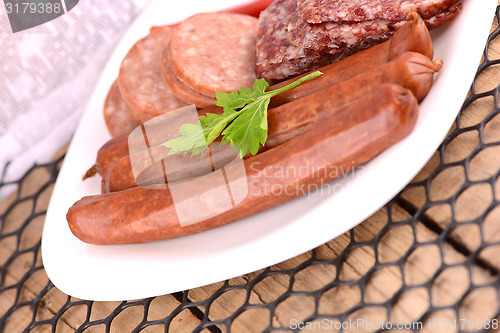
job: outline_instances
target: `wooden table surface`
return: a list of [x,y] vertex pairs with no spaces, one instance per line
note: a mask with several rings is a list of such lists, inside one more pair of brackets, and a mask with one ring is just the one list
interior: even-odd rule
[[[141,332],[164,332],[166,320],[171,332],[190,332],[199,325],[220,320],[216,326],[200,330],[204,332],[226,332],[228,324],[233,332],[259,332],[271,326],[278,332],[286,332],[295,323],[302,323],[312,315],[316,317],[310,325],[323,319],[332,320],[321,332],[336,331],[340,324],[359,319],[376,324],[389,321],[405,323],[422,322],[424,332],[455,332],[459,329],[444,329],[445,323],[457,320],[457,326],[468,324],[460,319],[477,320],[470,331],[480,331],[478,325],[489,323],[493,327],[499,312],[500,226],[500,116],[493,112],[498,101],[498,90],[487,96],[476,100],[464,110],[450,132],[450,136],[409,186],[393,201],[351,231],[313,250],[267,269],[181,293],[132,302],[81,302],[64,294],[51,285],[42,267],[39,245],[46,210],[52,189],[55,171],[45,167],[37,167],[22,181],[20,191],[0,204],[0,213],[3,217],[0,241],[0,325],[4,332],[21,332],[31,325],[34,332],[51,331],[52,325],[57,321],[57,332],[72,332],[78,329],[87,332],[105,332],[107,327],[113,332],[129,332],[148,321]],[[474,93],[479,94],[496,88],[500,83],[500,66],[490,66],[475,80]],[[488,53],[489,60],[500,59],[500,39],[490,42]],[[367,327],[356,329],[349,327],[344,332],[375,331]],[[491,31],[497,27],[496,19]],[[437,323],[440,329],[431,326]]]

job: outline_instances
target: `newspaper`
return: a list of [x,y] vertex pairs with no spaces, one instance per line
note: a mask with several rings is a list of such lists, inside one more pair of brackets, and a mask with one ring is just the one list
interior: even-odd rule
[[[17,180],[36,163],[45,163],[70,140],[97,80],[109,56],[125,31],[151,0],[65,1],[53,1],[71,6],[71,11],[64,7],[59,17],[35,27],[14,33],[15,26],[10,14],[20,2],[6,0],[0,6],[0,75],[0,175],[4,175],[4,182]],[[0,195],[0,202],[6,196],[5,190]]]

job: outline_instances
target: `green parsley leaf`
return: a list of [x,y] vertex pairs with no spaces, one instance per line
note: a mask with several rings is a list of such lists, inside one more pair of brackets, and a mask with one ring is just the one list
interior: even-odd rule
[[223,112],[221,115],[209,113],[205,116],[201,116],[199,122],[195,124],[185,124],[181,126],[179,131],[181,136],[161,144],[171,149],[169,155],[180,151],[191,152],[193,156],[201,153],[218,137],[222,134],[221,144],[229,142],[242,158],[249,152],[253,155],[257,154],[260,146],[266,144],[268,127],[267,118],[267,111],[271,98],[283,92],[298,86],[303,82],[321,76],[322,72],[316,71],[305,76],[279,89],[265,92],[269,85],[264,79],[257,79],[254,83],[252,88],[241,87],[239,91],[235,91],[228,93],[216,91],[216,100],[214,104],[223,108]]
[[221,143],[231,142],[233,147],[240,155],[242,158],[249,150],[252,155],[256,155],[259,149],[260,144],[265,145],[267,138],[268,123],[267,120],[267,110],[270,100],[267,98],[259,98],[257,103],[253,103],[230,124],[226,128],[222,133],[223,137]]
[[166,147],[171,148],[169,155],[179,151],[188,151],[193,150],[193,156],[195,151],[201,154],[207,147],[205,136],[200,122],[195,123],[197,124],[183,124],[179,129],[181,136],[161,144]]

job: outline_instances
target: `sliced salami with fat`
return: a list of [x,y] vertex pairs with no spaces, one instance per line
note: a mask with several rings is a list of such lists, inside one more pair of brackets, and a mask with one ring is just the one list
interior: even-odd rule
[[[357,22],[327,22],[316,24],[310,24],[302,17],[297,7],[288,11],[287,23],[288,35],[288,40],[294,45],[301,47],[316,49],[321,52],[336,52],[336,48],[349,47],[355,47],[359,48],[360,43],[364,43],[368,45],[382,42],[388,39],[395,33],[396,29],[404,23],[407,15],[400,19],[396,20],[399,16],[395,15],[394,20],[376,19]],[[450,1],[442,0],[433,1],[443,3],[432,16],[422,17],[429,29],[433,29],[453,19],[460,11],[462,7],[462,3],[458,1],[454,1],[449,7],[442,7]],[[401,8],[389,8],[394,11],[401,11]],[[292,0],[291,3],[296,4],[298,0]]]
[[297,6],[290,0],[275,0],[267,9],[260,14],[259,21],[258,38],[256,50],[256,70],[258,78],[264,78],[269,81],[281,80],[304,73],[308,71],[322,66],[344,57],[343,51],[339,48],[337,52],[325,53],[321,53],[309,48],[297,46],[289,42],[287,22],[288,13]]
[[[388,0],[385,4],[392,13],[379,13],[383,8],[378,5],[378,0],[373,1],[357,0],[277,0],[260,14],[256,59],[257,76],[272,80],[281,80],[307,72],[329,63],[340,60],[355,53],[388,40],[406,20],[404,14],[414,7],[402,8],[412,2],[408,0]],[[462,1],[454,0],[414,0],[413,3],[422,2],[419,12],[432,15],[423,19],[429,29],[436,28],[454,18],[462,9]],[[326,13],[327,17],[336,10],[340,11],[350,7],[352,11],[346,10],[352,15],[356,15],[357,19],[365,18],[370,19],[357,22],[353,21],[328,21],[314,24],[307,21],[307,16],[298,7],[298,3],[307,3],[322,6],[311,9],[315,13]],[[401,7],[394,7],[397,3]],[[380,16],[387,19],[376,18]],[[354,19],[346,16],[350,20]]]
[[400,21],[404,20],[411,11],[416,12],[424,19],[430,18],[438,14],[442,13],[443,9],[449,8],[461,0],[297,0],[298,13],[303,19],[309,23],[338,22],[358,22],[376,20],[385,20],[391,22]]

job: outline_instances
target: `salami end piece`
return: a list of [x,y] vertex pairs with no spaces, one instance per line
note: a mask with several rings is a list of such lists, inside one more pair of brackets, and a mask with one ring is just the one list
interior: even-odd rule
[[259,16],[259,24],[256,61],[257,76],[272,80],[281,80],[308,72],[326,64],[338,61],[363,50],[388,40],[407,22],[408,17],[421,16],[428,29],[434,29],[448,22],[462,10],[462,0],[376,0],[372,1],[364,0],[349,1],[345,0],[277,0]]
[[121,96],[117,81],[115,81],[112,85],[107,96],[103,109],[103,113],[106,125],[109,132],[112,137],[115,137],[129,133],[140,124],[134,119],[134,118],[130,109]]
[[297,4],[299,15],[305,19],[308,23],[316,24],[326,22],[359,22],[373,20],[385,20],[390,22],[401,21],[411,12],[415,12],[425,19],[432,17],[442,12],[443,8],[449,8],[461,0],[358,0],[354,1],[350,0],[297,0]]

